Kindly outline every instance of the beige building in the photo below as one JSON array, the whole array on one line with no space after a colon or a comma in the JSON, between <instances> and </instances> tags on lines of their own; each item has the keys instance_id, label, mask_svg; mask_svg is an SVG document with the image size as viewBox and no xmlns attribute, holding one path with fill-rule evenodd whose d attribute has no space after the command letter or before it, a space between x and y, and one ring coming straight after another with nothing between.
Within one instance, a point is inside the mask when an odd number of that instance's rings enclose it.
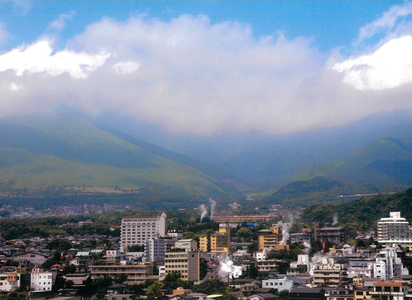
<instances>
[{"instance_id":1,"label":"beige building","mask_svg":"<svg viewBox=\"0 0 412 300\"><path fill-rule=\"evenodd\" d=\"M231 239L230 230L230 226L227 224L219 224L219 231L211 235L204 235L199 238L199 250L204 252L227 253L230 251L230 243Z\"/></svg>"},{"instance_id":2,"label":"beige building","mask_svg":"<svg viewBox=\"0 0 412 300\"><path fill-rule=\"evenodd\" d=\"M333 258L322 258L322 261L315 264L313 268L313 284L317 286L331 285L332 286L339 286L343 282L347 281L347 269L343 264L335 263Z\"/></svg>"},{"instance_id":3,"label":"beige building","mask_svg":"<svg viewBox=\"0 0 412 300\"><path fill-rule=\"evenodd\" d=\"M167 217L165 213L163 213L159 216L155 217L128 218L123 218L121 224L121 246L125 248L134 245L145 245L147 239L152 238L157 238L166 234L167 226Z\"/></svg>"},{"instance_id":4,"label":"beige building","mask_svg":"<svg viewBox=\"0 0 412 300\"><path fill-rule=\"evenodd\" d=\"M200 264L199 257L199 252L195 251L187 250L188 251L180 250L175 250L175 252L167 252L165 255L165 271L166 275L170 273L176 272L180 272L181 275L181 279L186 281L197 280L197 282L200 278L199 262Z\"/></svg>"},{"instance_id":5,"label":"beige building","mask_svg":"<svg viewBox=\"0 0 412 300\"><path fill-rule=\"evenodd\" d=\"M140 284L144 283L147 280L158 280L158 276L153 276L153 264L150 262L141 263L132 265L96 265L90 266L91 271L92 279L95 279L99 277L109 276L114 277L121 275L126 275L127 277L125 284L129 285Z\"/></svg>"}]
</instances>

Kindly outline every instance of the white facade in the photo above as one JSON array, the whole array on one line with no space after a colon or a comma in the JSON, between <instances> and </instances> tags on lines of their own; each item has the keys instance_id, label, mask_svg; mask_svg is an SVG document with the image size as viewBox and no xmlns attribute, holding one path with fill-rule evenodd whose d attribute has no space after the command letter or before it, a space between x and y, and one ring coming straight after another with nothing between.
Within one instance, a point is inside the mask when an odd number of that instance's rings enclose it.
<instances>
[{"instance_id":1,"label":"white facade","mask_svg":"<svg viewBox=\"0 0 412 300\"><path fill-rule=\"evenodd\" d=\"M154 238L150 238L146 240L145 249L144 256L145 254L146 261L156 262L159 261L163 261L165 256L165 244L163 240Z\"/></svg>"},{"instance_id":2,"label":"white facade","mask_svg":"<svg viewBox=\"0 0 412 300\"><path fill-rule=\"evenodd\" d=\"M30 290L34 292L45 292L52 291L54 283L55 276L54 276L53 272L44 272L42 271L38 268L33 268L31 275L31 277Z\"/></svg>"},{"instance_id":3,"label":"white facade","mask_svg":"<svg viewBox=\"0 0 412 300\"><path fill-rule=\"evenodd\" d=\"M378 223L378 234L377 239L379 243L386 244L396 244L407 245L412 246L412 229L408 221L404 218L402 218L400 212L390 212L390 218L381 218Z\"/></svg>"},{"instance_id":4,"label":"white facade","mask_svg":"<svg viewBox=\"0 0 412 300\"><path fill-rule=\"evenodd\" d=\"M266 251L264 250L260 251L257 251L253 252L253 255L257 262L266 260Z\"/></svg>"},{"instance_id":5,"label":"white facade","mask_svg":"<svg viewBox=\"0 0 412 300\"><path fill-rule=\"evenodd\" d=\"M0 291L5 292L9 292L19 287L20 287L20 274L14 273L1 273L0 276Z\"/></svg>"},{"instance_id":6,"label":"white facade","mask_svg":"<svg viewBox=\"0 0 412 300\"><path fill-rule=\"evenodd\" d=\"M407 269L403 268L403 265L401 259L397 257L396 250L395 248L387 248L380 251L379 255L376 259L373 269L374 273L374 277L380 278L383 280L389 280L395 277L400 277L403 275L407 275L408 273Z\"/></svg>"},{"instance_id":7,"label":"white facade","mask_svg":"<svg viewBox=\"0 0 412 300\"><path fill-rule=\"evenodd\" d=\"M294 284L293 280L286 277L281 277L279 278L275 278L266 280L262 280L262 288L272 288L278 290L279 292L283 290L285 290L290 291L294 285Z\"/></svg>"},{"instance_id":8,"label":"white facade","mask_svg":"<svg viewBox=\"0 0 412 300\"><path fill-rule=\"evenodd\" d=\"M147 239L153 238L157 238L166 234L167 224L167 218L165 213L163 213L159 216L150 218L151 217L141 218L123 218L121 225L121 247L125 248L129 246L136 245L145 245Z\"/></svg>"}]
</instances>

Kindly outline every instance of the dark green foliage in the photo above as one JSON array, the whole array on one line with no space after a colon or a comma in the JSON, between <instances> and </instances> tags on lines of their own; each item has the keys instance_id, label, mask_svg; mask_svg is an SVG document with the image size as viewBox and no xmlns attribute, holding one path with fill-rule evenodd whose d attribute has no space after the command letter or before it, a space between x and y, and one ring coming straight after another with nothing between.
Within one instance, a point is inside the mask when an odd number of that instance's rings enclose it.
<instances>
[{"instance_id":1,"label":"dark green foliage","mask_svg":"<svg viewBox=\"0 0 412 300\"><path fill-rule=\"evenodd\" d=\"M267 256L268 259L274 258L277 259L289 259L295 261L297 260L298 255L303 254L303 250L297 245L290 245L289 250L283 249L279 251L270 251Z\"/></svg>"},{"instance_id":2,"label":"dark green foliage","mask_svg":"<svg viewBox=\"0 0 412 300\"><path fill-rule=\"evenodd\" d=\"M67 240L54 239L54 240L49 241L46 247L47 249L54 250L63 251L72 248L72 243Z\"/></svg>"},{"instance_id":3,"label":"dark green foliage","mask_svg":"<svg viewBox=\"0 0 412 300\"><path fill-rule=\"evenodd\" d=\"M144 250L144 246L142 245L131 245L133 246L129 246L127 249L127 251L132 252L143 252Z\"/></svg>"},{"instance_id":4,"label":"dark green foliage","mask_svg":"<svg viewBox=\"0 0 412 300\"><path fill-rule=\"evenodd\" d=\"M206 281L194 286L194 291L200 293L204 293L210 295L216 293L224 293L225 291L225 283L218 277L213 277L211 278L210 278Z\"/></svg>"},{"instance_id":5,"label":"dark green foliage","mask_svg":"<svg viewBox=\"0 0 412 300\"><path fill-rule=\"evenodd\" d=\"M356 236L356 231L366 231L372 228L375 228L378 220L383 217L389 217L389 212L394 211L400 211L405 218L410 221L412 220L412 190L409 189L404 192L397 193L393 195L387 194L383 194L371 197L365 197L346 203L342 203L337 205L327 204L321 204L310 206L303 211L302 217L302 221L307 222L319 222L332 223L332 219L335 213L338 216L339 226L343 226L347 228L350 236Z\"/></svg>"}]
</instances>

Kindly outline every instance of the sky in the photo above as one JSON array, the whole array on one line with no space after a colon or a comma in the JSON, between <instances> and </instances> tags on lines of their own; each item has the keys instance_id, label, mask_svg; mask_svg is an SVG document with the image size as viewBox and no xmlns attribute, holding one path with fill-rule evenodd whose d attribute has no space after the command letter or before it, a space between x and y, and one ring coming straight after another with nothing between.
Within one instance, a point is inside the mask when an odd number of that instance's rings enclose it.
<instances>
[{"instance_id":1,"label":"sky","mask_svg":"<svg viewBox=\"0 0 412 300\"><path fill-rule=\"evenodd\" d=\"M93 115L115 112L158 127L168 132L208 136L225 133L258 132L272 135L287 134L345 125L372 114L412 109L412 1L153 1L52 1L18 1L0 0L0 117L67 110L77 110Z\"/></svg>"}]
</instances>

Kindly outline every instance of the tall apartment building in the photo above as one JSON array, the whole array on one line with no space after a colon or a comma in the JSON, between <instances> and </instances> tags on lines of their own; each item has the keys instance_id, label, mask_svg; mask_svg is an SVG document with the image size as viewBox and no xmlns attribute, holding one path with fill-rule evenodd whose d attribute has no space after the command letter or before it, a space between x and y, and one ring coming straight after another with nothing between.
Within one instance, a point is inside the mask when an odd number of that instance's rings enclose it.
<instances>
[{"instance_id":1,"label":"tall apartment building","mask_svg":"<svg viewBox=\"0 0 412 300\"><path fill-rule=\"evenodd\" d=\"M167 252L165 255L165 274L176 272L180 272L182 280L189 281L194 280L198 281L200 279L200 275L199 264L200 264L199 257L199 252L195 251L180 249L178 249L173 252Z\"/></svg>"},{"instance_id":2,"label":"tall apartment building","mask_svg":"<svg viewBox=\"0 0 412 300\"><path fill-rule=\"evenodd\" d=\"M230 249L230 226L227 224L219 224L219 231L213 234L201 236L199 239L199 250L205 252L228 253Z\"/></svg>"},{"instance_id":3,"label":"tall apartment building","mask_svg":"<svg viewBox=\"0 0 412 300\"><path fill-rule=\"evenodd\" d=\"M165 243L162 239L150 238L146 240L144 254L147 261L156 262L163 261L164 259L165 253L166 248Z\"/></svg>"},{"instance_id":4,"label":"tall apartment building","mask_svg":"<svg viewBox=\"0 0 412 300\"><path fill-rule=\"evenodd\" d=\"M281 236L279 232L279 227L277 226L272 226L271 229L263 229L258 232L258 248L259 250L263 250L266 248L270 248L274 249L279 245L281 240Z\"/></svg>"},{"instance_id":5,"label":"tall apartment building","mask_svg":"<svg viewBox=\"0 0 412 300\"><path fill-rule=\"evenodd\" d=\"M125 248L134 245L145 245L147 239L153 238L157 238L166 234L167 226L167 218L165 213L163 213L159 216L155 217L123 218L121 224L121 246Z\"/></svg>"},{"instance_id":6,"label":"tall apartment building","mask_svg":"<svg viewBox=\"0 0 412 300\"><path fill-rule=\"evenodd\" d=\"M412 229L409 223L406 219L401 217L401 212L390 212L389 218L381 218L378 222L378 234L377 239L379 243L386 244L400 244L403 246L412 246Z\"/></svg>"},{"instance_id":7,"label":"tall apartment building","mask_svg":"<svg viewBox=\"0 0 412 300\"><path fill-rule=\"evenodd\" d=\"M342 227L324 227L320 228L317 226L315 226L314 234L315 236L315 240L319 240L322 243L327 241L333 243L331 244L347 243L348 237L348 232L346 228Z\"/></svg>"}]
</instances>

